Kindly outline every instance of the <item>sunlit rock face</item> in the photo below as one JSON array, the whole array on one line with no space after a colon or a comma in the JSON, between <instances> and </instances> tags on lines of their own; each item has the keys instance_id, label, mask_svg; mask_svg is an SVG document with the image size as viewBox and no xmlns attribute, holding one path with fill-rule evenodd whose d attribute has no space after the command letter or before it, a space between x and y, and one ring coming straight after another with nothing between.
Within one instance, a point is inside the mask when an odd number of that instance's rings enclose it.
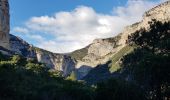
<instances>
[{"instance_id":1,"label":"sunlit rock face","mask_svg":"<svg viewBox=\"0 0 170 100\"><path fill-rule=\"evenodd\" d=\"M9 20L10 16L9 15L9 7L8 0L0 0L0 46L6 48L6 49L10 49L9 40L9 29L10 31Z\"/></svg>"},{"instance_id":2,"label":"sunlit rock face","mask_svg":"<svg viewBox=\"0 0 170 100\"><path fill-rule=\"evenodd\" d=\"M154 19L157 19L155 20L160 21L164 23L165 22L170 21L170 1L166 1L168 2L165 2L155 7L144 13L142 21L136 23L132 25L126 27L122 33L124 34L122 34L122 38L123 38L121 42L122 42L123 45L127 39L128 35L133 33L138 30L142 28L145 28L146 30L149 29L149 25L148 22Z\"/></svg>"},{"instance_id":3,"label":"sunlit rock face","mask_svg":"<svg viewBox=\"0 0 170 100\"><path fill-rule=\"evenodd\" d=\"M73 59L69 56L62 54L57 54L38 48L33 46L28 43L22 39L16 36L10 34L10 42L11 50L17 54L21 55L28 58L33 58L38 60L38 62L45 63L49 69L50 68L52 70L61 71L63 74L63 76L67 77L71 72L75 70L75 63L76 63L74 59Z\"/></svg>"},{"instance_id":4,"label":"sunlit rock face","mask_svg":"<svg viewBox=\"0 0 170 100\"><path fill-rule=\"evenodd\" d=\"M85 56L81 58L83 59L77 59L76 67L78 75L77 75L79 80L80 79L87 75L89 71L98 65L103 64L104 64L111 59L116 52L119 51L119 50L121 46L118 45L119 41L121 37L122 36L117 36L117 37L102 39L98 39L94 40L92 44L91 43L88 47L84 48L88 51L86 51L86 55L83 55ZM81 53L80 54L81 56Z\"/></svg>"},{"instance_id":5,"label":"sunlit rock face","mask_svg":"<svg viewBox=\"0 0 170 100\"><path fill-rule=\"evenodd\" d=\"M117 53L124 47L127 46L126 41L129 35L142 28L144 28L148 29L149 24L147 23L153 19L155 19L161 21L161 22L170 21L170 1L161 4L153 8L145 13L142 20L141 21L129 26L125 27L125 29L118 36L104 39L97 39L93 41L90 45L82 49L74 51L74 52L66 54L58 54L46 51L45 50L34 47L26 42L20 38L12 35L10 35L10 42L11 50L18 54L20 54L26 57L37 58L38 61L47 64L47 66L53 70L61 71L63 72L63 76L67 76L73 71L77 72L77 77L78 79L82 79L84 77L88 76L89 72L94 69L95 71L96 66L100 65L104 65ZM7 47L9 47L8 33L9 31L9 21L8 2L5 0L0 0L0 13L4 13L0 15L0 46ZM3 4L4 6L1 5ZM6 24L1 24L4 23Z\"/></svg>"},{"instance_id":6,"label":"sunlit rock face","mask_svg":"<svg viewBox=\"0 0 170 100\"><path fill-rule=\"evenodd\" d=\"M74 59L73 59L69 56L61 54L57 54L50 52L40 49L37 49L35 50L37 59L40 63L41 62L47 64L47 68L48 66L51 70L55 70L60 71L62 72L64 77L66 77L70 75L73 70L74 72L75 68L75 63Z\"/></svg>"},{"instance_id":7,"label":"sunlit rock face","mask_svg":"<svg viewBox=\"0 0 170 100\"><path fill-rule=\"evenodd\" d=\"M22 39L18 37L11 34L9 35L10 39L10 49L14 52L16 53L14 54L18 54L28 58L36 58L36 54L34 49L33 46L28 43Z\"/></svg>"},{"instance_id":8,"label":"sunlit rock face","mask_svg":"<svg viewBox=\"0 0 170 100\"><path fill-rule=\"evenodd\" d=\"M151 20L152 19L156 19L163 22L168 21L170 20L170 1L168 0L168 1L161 4L151 9L145 13L143 17L143 21L145 21L146 22Z\"/></svg>"},{"instance_id":9,"label":"sunlit rock face","mask_svg":"<svg viewBox=\"0 0 170 100\"><path fill-rule=\"evenodd\" d=\"M143 18L141 21L134 24L128 26L116 37L105 39L98 39L94 40L92 44L89 45L87 49L87 54L80 60L79 58L77 61L76 68L78 69L79 75L80 78L86 76L89 72L90 71L89 68L93 69L94 68L98 65L104 64L109 60L120 50L127 45L126 42L128 38L128 35L132 34L136 31L142 29L140 28L144 28L147 30L149 29L149 25L148 22L153 20L154 19L155 19L164 23L165 22L170 21L170 1L167 1L155 7L144 13ZM77 52L79 52L78 50Z\"/></svg>"}]
</instances>

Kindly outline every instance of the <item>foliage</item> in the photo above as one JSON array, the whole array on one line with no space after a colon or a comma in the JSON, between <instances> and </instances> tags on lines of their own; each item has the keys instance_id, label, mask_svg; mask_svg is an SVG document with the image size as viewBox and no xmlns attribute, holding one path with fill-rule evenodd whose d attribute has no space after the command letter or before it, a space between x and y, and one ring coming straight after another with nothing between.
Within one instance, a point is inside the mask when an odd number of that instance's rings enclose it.
<instances>
[{"instance_id":1,"label":"foliage","mask_svg":"<svg viewBox=\"0 0 170 100\"><path fill-rule=\"evenodd\" d=\"M157 53L161 52L162 53L166 52L167 53L169 49L170 49L168 44L170 43L170 22L167 22L163 23L159 21L153 20L150 23L149 21L150 26L150 30L148 31L144 28L140 30L135 32L135 33L130 36L129 37L128 42L129 40L129 43L138 45L141 48L145 48L147 50L153 52L151 53L156 53L157 51Z\"/></svg>"},{"instance_id":2,"label":"foliage","mask_svg":"<svg viewBox=\"0 0 170 100\"><path fill-rule=\"evenodd\" d=\"M37 62L34 61L36 60L27 60L27 59L17 55L14 55L11 59L2 61L0 61L0 100L57 100L66 100L64 99L71 100L91 100L92 96L92 92L90 88L81 83L69 81L60 76L57 76L57 72L53 72L46 69L45 65Z\"/></svg>"},{"instance_id":3,"label":"foliage","mask_svg":"<svg viewBox=\"0 0 170 100\"><path fill-rule=\"evenodd\" d=\"M28 60L19 56L14 55L11 59L2 61L0 61L0 100L99 100L104 98L107 100L123 100L121 99L128 100L134 100L138 97L143 98L143 95L139 95L141 94L138 89L137 90L135 85L135 87L125 82L122 82L118 80L109 80L109 81L97 84L95 87L88 86L83 82L75 81L76 73L73 71L69 79L71 80L67 80L66 81L64 77L62 77L61 72L54 71L46 69L45 65L40 63L36 62L36 60ZM21 64L20 62L27 62ZM131 97L126 97L129 95ZM143 100L145 99L140 99Z\"/></svg>"},{"instance_id":4,"label":"foliage","mask_svg":"<svg viewBox=\"0 0 170 100\"><path fill-rule=\"evenodd\" d=\"M75 71L71 71L73 72L70 74L71 75L66 78L69 80L76 81L77 80L77 76Z\"/></svg>"},{"instance_id":5,"label":"foliage","mask_svg":"<svg viewBox=\"0 0 170 100\"><path fill-rule=\"evenodd\" d=\"M130 36L128 42L132 45L137 45L138 47L131 53L125 56L122 60L122 67L126 68L129 71L126 71L128 76L133 80L137 82L140 86L144 88L146 93L147 94L149 99L154 100L165 100L166 98L170 98L168 95L169 94L170 80L169 81L170 73L170 50L169 46L170 34L170 22L161 23L161 22L154 20L148 24L150 24L150 29L151 30L147 31L144 29L142 29L136 32Z\"/></svg>"},{"instance_id":6,"label":"foliage","mask_svg":"<svg viewBox=\"0 0 170 100\"><path fill-rule=\"evenodd\" d=\"M89 46L86 47L79 50L73 51L72 53L68 54L73 58L77 60L83 60L81 59L87 55Z\"/></svg>"},{"instance_id":7,"label":"foliage","mask_svg":"<svg viewBox=\"0 0 170 100\"><path fill-rule=\"evenodd\" d=\"M26 58L22 57L19 55L14 55L11 57L11 61L15 64L18 65L23 66L27 63L26 60Z\"/></svg>"},{"instance_id":8,"label":"foliage","mask_svg":"<svg viewBox=\"0 0 170 100\"><path fill-rule=\"evenodd\" d=\"M0 61L7 60L8 58L9 57L5 56L0 52Z\"/></svg>"},{"instance_id":9,"label":"foliage","mask_svg":"<svg viewBox=\"0 0 170 100\"><path fill-rule=\"evenodd\" d=\"M170 93L170 79L169 81L170 73L170 54L169 50L170 36L170 22L162 23L156 21L150 22L150 30L148 31L142 29L136 32L130 36L128 41L130 45L138 47L134 48L129 46L125 47L119 52L114 56L112 61L113 65L119 61L121 56L125 56L121 60L122 73L124 73L127 81L118 79L114 79L108 80L104 82L98 83L92 87L87 85L82 82L74 81L77 73L73 72L70 76L68 81L63 77L61 72L49 70L44 64L39 63L34 59L29 59L16 55L9 58L5 57L4 55L0 54L0 100L145 100L146 98L150 100L168 100ZM107 70L108 71L108 65L103 65L100 72ZM103 75L111 74L109 72L102 74ZM133 81L128 81L131 79Z\"/></svg>"},{"instance_id":10,"label":"foliage","mask_svg":"<svg viewBox=\"0 0 170 100\"><path fill-rule=\"evenodd\" d=\"M114 55L113 55L112 59L112 63L111 63L110 67L109 71L110 69L110 72L114 72L118 70L119 68L120 70L119 60L125 55L133 51L133 47L129 46L126 46L122 48L119 52Z\"/></svg>"},{"instance_id":11,"label":"foliage","mask_svg":"<svg viewBox=\"0 0 170 100\"><path fill-rule=\"evenodd\" d=\"M136 86L125 81L123 81L119 79L120 80L116 79L111 79L105 82L99 83L97 85L96 94L96 98L94 99L99 100L146 100L146 99L143 93L142 94L142 90Z\"/></svg>"}]
</instances>

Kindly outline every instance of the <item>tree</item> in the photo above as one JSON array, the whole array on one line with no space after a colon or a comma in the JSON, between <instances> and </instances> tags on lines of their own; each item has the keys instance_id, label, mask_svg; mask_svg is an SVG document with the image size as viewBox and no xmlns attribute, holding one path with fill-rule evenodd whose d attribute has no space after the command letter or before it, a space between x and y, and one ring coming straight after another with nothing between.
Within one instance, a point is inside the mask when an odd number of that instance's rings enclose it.
<instances>
[{"instance_id":1,"label":"tree","mask_svg":"<svg viewBox=\"0 0 170 100\"><path fill-rule=\"evenodd\" d=\"M25 66L26 62L27 64L26 58L22 57L19 55L14 55L11 57L11 61L15 64L23 66Z\"/></svg>"},{"instance_id":2,"label":"tree","mask_svg":"<svg viewBox=\"0 0 170 100\"><path fill-rule=\"evenodd\" d=\"M70 75L70 76L67 77L68 80L76 81L77 80L77 76L75 71L72 71Z\"/></svg>"},{"instance_id":3,"label":"tree","mask_svg":"<svg viewBox=\"0 0 170 100\"><path fill-rule=\"evenodd\" d=\"M143 93L142 89L139 88L135 85L131 83L129 83L125 81L118 79L110 79L104 82L98 83L97 86L96 92L96 96L95 100L146 100L146 99Z\"/></svg>"},{"instance_id":4,"label":"tree","mask_svg":"<svg viewBox=\"0 0 170 100\"><path fill-rule=\"evenodd\" d=\"M151 22L149 22L150 26L149 30L142 29L129 36L128 43L133 46L134 45L138 47L131 53L125 56L122 60L122 67L128 68L129 76L139 84L146 89L146 91L148 94L148 98L155 100L163 100L168 97L167 93L169 89L170 85L170 79L169 81L170 73L170 26L170 22L166 22L164 23L154 20Z\"/></svg>"},{"instance_id":5,"label":"tree","mask_svg":"<svg viewBox=\"0 0 170 100\"><path fill-rule=\"evenodd\" d=\"M0 100L93 100L93 96L92 94L93 92L90 87L86 86L83 84L76 81L65 80L64 78L57 75L56 76L57 72L56 73L50 72L41 64L35 61L30 61L24 60L25 63L26 61L26 65L20 64L23 61L20 59L26 59L21 56L13 56L12 59L11 59L0 61Z\"/></svg>"},{"instance_id":6,"label":"tree","mask_svg":"<svg viewBox=\"0 0 170 100\"><path fill-rule=\"evenodd\" d=\"M150 27L149 30L147 30L144 28L141 29L132 34L133 35L128 36L128 42L131 44L135 44L139 47L141 48L145 48L147 50L151 51L153 53L169 53L170 48L169 43L170 45L170 22L167 22L163 23L159 21L157 21L154 19L150 22L149 23Z\"/></svg>"}]
</instances>

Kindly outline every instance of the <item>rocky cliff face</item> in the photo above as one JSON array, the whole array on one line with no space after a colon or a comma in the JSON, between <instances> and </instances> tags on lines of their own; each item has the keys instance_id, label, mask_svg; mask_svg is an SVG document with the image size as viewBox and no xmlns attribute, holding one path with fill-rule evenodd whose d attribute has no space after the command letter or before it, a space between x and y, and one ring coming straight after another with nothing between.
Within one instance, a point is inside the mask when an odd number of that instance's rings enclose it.
<instances>
[{"instance_id":1,"label":"rocky cliff face","mask_svg":"<svg viewBox=\"0 0 170 100\"><path fill-rule=\"evenodd\" d=\"M104 39L100 39L94 40L94 42L88 48L88 52L86 56L81 60L78 60L76 66L76 68L81 68L81 66L89 66L93 68L100 64L104 64L109 60L117 53L123 48L126 46L126 41L129 35L142 28L150 29L149 28L149 24L147 23L153 19L154 19L158 20L162 22L170 21L170 1L165 2L157 6L146 12L143 16L143 20L132 25L128 26L124 29L122 33L119 34L119 36L112 38ZM86 74L90 71L89 68L86 71L85 69L78 71L81 73L83 73L82 77L88 75Z\"/></svg>"},{"instance_id":2,"label":"rocky cliff face","mask_svg":"<svg viewBox=\"0 0 170 100\"><path fill-rule=\"evenodd\" d=\"M76 68L82 65L88 65L86 66L96 67L96 65L102 65L106 63L111 58L118 55L116 54L120 52L118 51L124 51L123 49L127 48L126 47L126 40L128 39L128 35L129 35L142 28L149 29L149 24L147 23L153 19L155 19L162 22L170 21L170 1L167 1L157 6L146 12L143 16L143 20L132 25L125 27L125 29L119 34L118 38L114 41L108 42L109 40L113 40L117 37L106 39L99 39L94 41L90 46L88 50L88 54L84 57L82 61L78 61L77 66ZM91 72L95 72L97 71L83 70L85 74L83 75L85 76L90 72L91 74L90 76L92 76L92 73ZM119 62L115 62L113 63L117 63ZM127 52L129 52L128 49ZM115 45L116 42L116 47ZM124 54L126 54L125 52ZM104 40L106 41L103 41Z\"/></svg>"},{"instance_id":3,"label":"rocky cliff face","mask_svg":"<svg viewBox=\"0 0 170 100\"><path fill-rule=\"evenodd\" d=\"M155 19L162 22L170 21L170 1L166 1L168 2L165 2L155 7L144 13L143 18L144 19L140 22L138 22L132 25L126 27L122 33L122 37L121 44L124 44L126 41L128 35L131 34L140 29L143 28L149 29L149 24L147 23L153 19Z\"/></svg>"},{"instance_id":4,"label":"rocky cliff face","mask_svg":"<svg viewBox=\"0 0 170 100\"><path fill-rule=\"evenodd\" d=\"M126 27L120 35L121 38L119 39L118 44L119 46L117 48L113 48L115 49L120 48L115 52L111 54L113 54L113 59L115 60L115 58L114 56L116 56L117 61L114 61L110 64L117 66L121 57L118 57L118 54L119 55L124 56L121 54L127 54L130 50L131 52L131 48L128 49L127 45L126 44L126 40L128 39L128 35L132 34L136 31L142 28L145 28L147 30L149 29L149 25L148 22L154 19L155 19L164 23L165 22L170 21L170 1L168 1L164 3L157 6L146 12L143 16L143 20L132 25ZM113 72L108 70L110 70L109 65L104 64L100 64L102 65L99 65L93 69L89 71L87 75L82 79L88 81L94 81L96 82L100 80L103 80L109 77L115 77L117 75L116 72L112 73ZM103 69L108 69L104 71ZM120 59L118 60L117 58L118 58ZM114 67L113 65L112 67ZM126 50L128 51L125 51Z\"/></svg>"},{"instance_id":5,"label":"rocky cliff face","mask_svg":"<svg viewBox=\"0 0 170 100\"><path fill-rule=\"evenodd\" d=\"M0 0L0 46L6 48L6 49L10 49L9 42L9 7L8 0Z\"/></svg>"},{"instance_id":6,"label":"rocky cliff face","mask_svg":"<svg viewBox=\"0 0 170 100\"><path fill-rule=\"evenodd\" d=\"M25 41L20 38L13 35L10 35L10 40L11 50L17 54L24 56L24 57L37 59L39 62L44 63L51 69L54 70L62 71L63 72L63 76L68 76L74 69L75 71L75 61L69 56L61 54L57 54L41 49L35 47L29 44Z\"/></svg>"},{"instance_id":7,"label":"rocky cliff face","mask_svg":"<svg viewBox=\"0 0 170 100\"><path fill-rule=\"evenodd\" d=\"M63 72L63 76L69 76L67 75L71 74L71 72L75 70L75 60L74 60L69 56L61 54L57 54L53 53L40 49L36 49L35 52L36 52L36 56L38 61L44 63L48 65L48 67L54 70L62 71Z\"/></svg>"},{"instance_id":8,"label":"rocky cliff face","mask_svg":"<svg viewBox=\"0 0 170 100\"><path fill-rule=\"evenodd\" d=\"M25 57L32 58L36 58L36 53L33 48L33 46L27 43L27 42L20 38L10 34L10 46L12 47L10 47L13 52L15 52L15 54L17 54L21 55Z\"/></svg>"},{"instance_id":9,"label":"rocky cliff face","mask_svg":"<svg viewBox=\"0 0 170 100\"><path fill-rule=\"evenodd\" d=\"M40 62L47 64L47 65L50 69L55 70L61 71L63 72L63 76L68 76L72 71L76 71L79 79L87 75L90 70L100 64L104 64L105 63L112 57L114 53L118 51L120 47L118 44L120 39L120 36L118 36L113 38L101 39L97 39L93 41L93 43L88 46L87 47L80 50L78 50L70 54L57 54L41 49L34 47L26 42L20 38L13 35L10 35L10 43L12 51L13 51L17 54L19 54L29 58L34 58L36 59ZM72 54L75 53L74 55Z\"/></svg>"},{"instance_id":10,"label":"rocky cliff face","mask_svg":"<svg viewBox=\"0 0 170 100\"><path fill-rule=\"evenodd\" d=\"M98 39L94 40L92 44L91 44L86 48L86 52L87 52L85 56L80 59L77 59L75 58L77 62L75 67L76 67L78 75L78 79L80 79L87 75L90 70L100 64L104 64L109 60L112 58L113 54L117 52L120 48L119 43L119 39L120 41L121 36L116 36L118 37L103 39ZM80 55L83 53L79 53Z\"/></svg>"},{"instance_id":11,"label":"rocky cliff face","mask_svg":"<svg viewBox=\"0 0 170 100\"><path fill-rule=\"evenodd\" d=\"M170 1L168 1L164 3L156 7L155 7L144 14L143 19L142 21L126 27L122 33L121 33L117 36L112 38L102 39L97 39L93 41L93 43L86 47L82 49L74 51L74 52L67 54L57 54L50 52L34 47L30 45L26 42L18 37L11 35L10 36L10 44L8 42L8 34L6 34L7 36L5 41L6 41L7 45L5 46L3 41L2 43L0 39L0 46L6 47L8 48L9 45L11 45L11 50L16 53L25 56L25 57L36 58L39 62L46 63L48 67L54 70L62 71L64 76L68 76L73 70L77 73L78 79L81 79L87 75L92 69L96 69L96 66L105 64L115 56L120 51L125 47L126 47L126 41L128 37L128 35L133 33L141 28L149 28L147 23L153 19L155 19L163 22L168 21L170 21ZM8 9L7 12L3 12L3 13L4 14L0 16L0 21L3 21L0 24L0 27L2 27L4 27L4 28L1 28L2 32L0 31L2 33L8 33L9 29L9 16ZM0 0L2 5L3 4L8 2L5 0ZM1 24L2 23L7 23L5 24L6 26L5 27ZM1 38L2 36L3 38L5 37L1 33ZM6 22L5 21L1 19L6 19ZM7 9L8 6L7 4L6 9ZM1 14L2 12L3 11L0 11ZM2 9L3 7L0 6Z\"/></svg>"}]
</instances>

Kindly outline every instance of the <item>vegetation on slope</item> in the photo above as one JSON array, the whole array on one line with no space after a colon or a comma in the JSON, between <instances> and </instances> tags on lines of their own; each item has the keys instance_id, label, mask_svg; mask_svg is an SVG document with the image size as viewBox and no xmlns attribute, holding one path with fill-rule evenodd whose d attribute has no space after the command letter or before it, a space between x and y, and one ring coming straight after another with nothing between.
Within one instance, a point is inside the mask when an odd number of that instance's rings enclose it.
<instances>
[{"instance_id":1,"label":"vegetation on slope","mask_svg":"<svg viewBox=\"0 0 170 100\"><path fill-rule=\"evenodd\" d=\"M73 71L70 80L63 78L60 73L56 72L49 71L45 65L40 63L33 59L29 59L16 55L12 57L8 57L0 54L0 100L166 100L170 99L170 79L169 81L170 73L170 38L170 23L163 23L154 21L150 23L150 27L151 27L149 31L142 29L136 32L130 36L128 41L130 45L138 45L132 52L130 47L125 47L117 54L113 60L114 63L119 60L121 55L125 56L121 60L121 72L120 76L122 75L126 78L118 78L102 81L104 82L97 83L92 86L88 86L83 82L79 82L74 80L75 75ZM99 70L104 76L110 74L108 66L101 65L102 69L98 66ZM126 55L126 51L131 51L131 52ZM93 77L95 78L97 80L97 76ZM106 73L102 71L108 72Z\"/></svg>"},{"instance_id":2,"label":"vegetation on slope","mask_svg":"<svg viewBox=\"0 0 170 100\"><path fill-rule=\"evenodd\" d=\"M110 66L109 65L110 69L109 69L111 73L112 73L118 70L119 68L120 70L120 62L119 62L122 57L127 54L133 51L133 47L132 46L128 46L128 45L124 47L120 50L114 55L113 55Z\"/></svg>"},{"instance_id":3,"label":"vegetation on slope","mask_svg":"<svg viewBox=\"0 0 170 100\"><path fill-rule=\"evenodd\" d=\"M0 100L57 100L85 100L91 100L92 96L92 88L89 88L81 83L67 80L60 76L57 76L61 74L55 74L58 72L49 72L47 68L44 64L39 63L35 60L32 59L28 60L25 58L16 55L12 57L5 60L3 56L1 56L0 65Z\"/></svg>"},{"instance_id":4,"label":"vegetation on slope","mask_svg":"<svg viewBox=\"0 0 170 100\"><path fill-rule=\"evenodd\" d=\"M32 59L27 59L20 56L16 55L10 58L4 58L5 56L1 54L0 55L1 59L0 60L0 100L99 100L99 98L107 98L104 100L110 100L110 97L111 98L115 100L121 100L124 98L129 98L125 100L136 100L138 96L142 96L141 93L135 91L140 91L135 88L137 86L132 86L128 85L127 87L127 83L116 80L109 80L109 82L96 84L95 86L88 86L83 83L84 82L79 82L74 80L74 71L73 73L70 77L70 79L68 80L62 77L58 72L54 72L50 71L46 68L44 64L38 63L36 60ZM133 96L132 94L130 93L134 93L137 95ZM132 89L129 91L128 87ZM123 95L116 95L120 93ZM130 99L129 96L129 95L131 95ZM114 85L110 84L114 83ZM111 88L111 90L107 89ZM105 95L101 95L101 93L103 94Z\"/></svg>"},{"instance_id":5,"label":"vegetation on slope","mask_svg":"<svg viewBox=\"0 0 170 100\"><path fill-rule=\"evenodd\" d=\"M71 57L77 60L82 60L87 54L88 56L88 49L90 45L86 47L75 51L69 54ZM121 36L119 35L117 36L116 36L112 38L100 39L103 41L107 41L111 43L114 43L115 47L115 49L118 45L118 41L120 40ZM92 43L91 45L93 45Z\"/></svg>"},{"instance_id":6,"label":"vegetation on slope","mask_svg":"<svg viewBox=\"0 0 170 100\"><path fill-rule=\"evenodd\" d=\"M137 31L129 37L128 41L130 45L136 45L138 46L134 51L127 55L122 59L122 68L126 69L125 72L128 78L128 80L133 80L143 88L145 89L145 91L146 95L149 100L169 100L170 98L170 79L169 81L170 73L170 22L166 22L164 23L154 20L151 22L149 22L150 26L150 30L140 29L142 30Z\"/></svg>"},{"instance_id":7,"label":"vegetation on slope","mask_svg":"<svg viewBox=\"0 0 170 100\"><path fill-rule=\"evenodd\" d=\"M170 73L170 22L166 22L164 23L157 21L153 20L152 22L149 22L150 26L149 30L142 29L137 31L128 37L128 46L125 47L113 57L113 59L112 63L115 64L118 60L119 62L120 68L117 72L110 73L109 70L108 66L110 62L106 64L100 65L90 71L90 73L84 78L88 83L93 84L99 82L102 82L97 89L101 86L102 86L99 95L100 94L98 98L107 99L109 98L106 98L111 96L111 100L118 100L119 96L117 98L116 96L122 93L117 93L116 88L113 86L118 86L120 91L122 87L119 87L119 83L115 85L115 80L113 83L105 80L109 79L110 78L116 78L116 81L119 81L120 79L127 80L122 82L124 82L132 85L133 84L137 85L138 89L144 94L146 98L144 98L141 100L169 100L170 98L170 79L169 81ZM126 93L126 89L131 90L129 87L123 87L125 88L124 92ZM123 95L122 100L126 100ZM106 81L106 82L106 86L104 82L104 84L102 81ZM98 89L97 91L97 94L99 91L99 90ZM133 93L134 92L128 91L129 92ZM115 98L113 99L112 98L113 96ZM140 97L137 100L141 99ZM135 93L134 96L136 95Z\"/></svg>"},{"instance_id":8,"label":"vegetation on slope","mask_svg":"<svg viewBox=\"0 0 170 100\"><path fill-rule=\"evenodd\" d=\"M69 54L71 57L77 60L81 60L87 55L88 51L88 46L79 50L77 50Z\"/></svg>"}]
</instances>

